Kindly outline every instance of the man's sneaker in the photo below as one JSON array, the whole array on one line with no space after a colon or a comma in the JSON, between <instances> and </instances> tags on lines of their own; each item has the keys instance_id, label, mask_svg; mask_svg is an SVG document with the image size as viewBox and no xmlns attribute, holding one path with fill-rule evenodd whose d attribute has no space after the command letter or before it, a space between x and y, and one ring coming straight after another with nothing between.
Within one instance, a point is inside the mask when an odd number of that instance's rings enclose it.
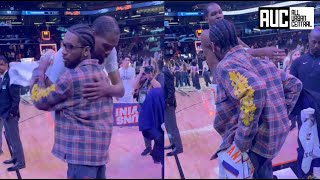
<instances>
[{"instance_id":1,"label":"man's sneaker","mask_svg":"<svg viewBox=\"0 0 320 180\"><path fill-rule=\"evenodd\" d=\"M319 179L313 174L311 175L310 176L309 174L308 179Z\"/></svg>"},{"instance_id":2,"label":"man's sneaker","mask_svg":"<svg viewBox=\"0 0 320 180\"><path fill-rule=\"evenodd\" d=\"M151 148L146 148L141 154L142 156L146 156L147 155L151 152Z\"/></svg>"}]
</instances>

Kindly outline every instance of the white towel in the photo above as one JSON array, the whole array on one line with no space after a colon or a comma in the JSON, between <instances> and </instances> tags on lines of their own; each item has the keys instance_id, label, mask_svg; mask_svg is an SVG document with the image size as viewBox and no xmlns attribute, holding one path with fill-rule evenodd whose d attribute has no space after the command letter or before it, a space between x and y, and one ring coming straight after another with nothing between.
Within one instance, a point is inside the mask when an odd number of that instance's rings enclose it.
<instances>
[{"instance_id":1,"label":"white towel","mask_svg":"<svg viewBox=\"0 0 320 180\"><path fill-rule=\"evenodd\" d=\"M9 71L10 81L10 85L12 84L19 85L25 87L29 86L32 77L32 73L34 69L38 67L39 64L36 62L11 62L9 65Z\"/></svg>"},{"instance_id":2,"label":"white towel","mask_svg":"<svg viewBox=\"0 0 320 180\"><path fill-rule=\"evenodd\" d=\"M315 110L312 108L306 108L308 109L303 109L301 112L301 117L302 125L299 131L299 139L304 150L304 155L302 160L301 169L302 169L304 173L308 173L310 169L311 165L313 159L318 158L320 154L319 143L318 133L317 126L316 122L313 116L314 116Z\"/></svg>"},{"instance_id":3,"label":"white towel","mask_svg":"<svg viewBox=\"0 0 320 180\"><path fill-rule=\"evenodd\" d=\"M64 65L62 54L62 49L63 51L62 47L55 55L55 57L53 59L53 64L49 66L45 74L49 79L51 82L56 83L61 75L66 71L66 67Z\"/></svg>"}]
</instances>

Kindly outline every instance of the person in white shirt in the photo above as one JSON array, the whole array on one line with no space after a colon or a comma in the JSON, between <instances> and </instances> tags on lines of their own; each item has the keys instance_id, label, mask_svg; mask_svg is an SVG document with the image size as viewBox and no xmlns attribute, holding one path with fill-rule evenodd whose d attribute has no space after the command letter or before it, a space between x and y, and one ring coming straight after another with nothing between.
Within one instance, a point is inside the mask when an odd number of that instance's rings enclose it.
<instances>
[{"instance_id":1,"label":"person in white shirt","mask_svg":"<svg viewBox=\"0 0 320 180\"><path fill-rule=\"evenodd\" d=\"M121 66L119 69L120 77L122 81L124 86L125 92L124 96L121 98L119 98L119 102L122 103L132 103L133 101L133 86L132 81L135 77L135 69L130 66L130 59L129 57L125 57L122 62Z\"/></svg>"}]
</instances>

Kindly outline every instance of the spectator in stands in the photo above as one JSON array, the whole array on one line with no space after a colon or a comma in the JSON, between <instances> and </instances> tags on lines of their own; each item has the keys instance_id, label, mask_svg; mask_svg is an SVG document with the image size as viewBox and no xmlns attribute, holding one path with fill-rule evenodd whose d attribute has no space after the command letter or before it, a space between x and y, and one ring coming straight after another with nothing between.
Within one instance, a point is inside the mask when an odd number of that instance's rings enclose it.
<instances>
[{"instance_id":1,"label":"spectator in stands","mask_svg":"<svg viewBox=\"0 0 320 180\"><path fill-rule=\"evenodd\" d=\"M201 90L200 82L199 77L199 71L195 58L191 63L191 74L193 85L194 88L195 86L195 89L199 90L197 91Z\"/></svg>"},{"instance_id":2,"label":"spectator in stands","mask_svg":"<svg viewBox=\"0 0 320 180\"><path fill-rule=\"evenodd\" d=\"M206 87L210 87L208 86L212 83L210 79L210 74L208 66L204 66L203 68L204 72L203 70L203 75L202 75L204 78L206 85Z\"/></svg>"},{"instance_id":3,"label":"spectator in stands","mask_svg":"<svg viewBox=\"0 0 320 180\"><path fill-rule=\"evenodd\" d=\"M283 63L283 68L285 72L290 73L290 69L293 62L294 61L299 57L300 57L301 54L299 49L295 49L291 51L290 51L285 59Z\"/></svg>"},{"instance_id":4,"label":"spectator in stands","mask_svg":"<svg viewBox=\"0 0 320 180\"><path fill-rule=\"evenodd\" d=\"M184 62L182 66L182 70L181 75L183 80L183 84L186 86L190 87L191 86L190 84L189 75L186 62ZM168 68L167 66L166 68Z\"/></svg>"},{"instance_id":5,"label":"spectator in stands","mask_svg":"<svg viewBox=\"0 0 320 180\"><path fill-rule=\"evenodd\" d=\"M176 62L175 65L174 72L176 80L176 88L182 87L183 85L181 73L181 68L178 62Z\"/></svg>"},{"instance_id":6,"label":"spectator in stands","mask_svg":"<svg viewBox=\"0 0 320 180\"><path fill-rule=\"evenodd\" d=\"M120 77L124 86L125 92L123 97L119 98L119 102L124 103L132 103L133 101L133 80L135 77L135 69L130 66L130 57L125 57L122 61L120 69L119 68Z\"/></svg>"}]
</instances>

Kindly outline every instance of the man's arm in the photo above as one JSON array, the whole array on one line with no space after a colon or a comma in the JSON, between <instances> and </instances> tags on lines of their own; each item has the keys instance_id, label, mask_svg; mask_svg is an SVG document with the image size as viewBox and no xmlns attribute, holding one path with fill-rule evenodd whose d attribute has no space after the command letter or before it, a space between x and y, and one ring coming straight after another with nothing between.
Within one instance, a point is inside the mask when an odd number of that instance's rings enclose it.
<instances>
[{"instance_id":1,"label":"man's arm","mask_svg":"<svg viewBox=\"0 0 320 180\"><path fill-rule=\"evenodd\" d=\"M238 39L238 43L244 47L246 48L250 48L247 51L248 53L254 57L263 57L265 56L270 58L271 59L281 60L282 61L286 56L285 51L277 48L278 47L268 47L262 48L252 49L247 45L239 38Z\"/></svg>"},{"instance_id":2,"label":"man's arm","mask_svg":"<svg viewBox=\"0 0 320 180\"><path fill-rule=\"evenodd\" d=\"M110 54L105 61L105 69L106 69L108 73L108 77L110 78L112 85L108 87L105 87L105 91L104 96L119 97L123 97L125 92L122 80L121 81L120 74L118 68L118 64L117 60L118 60L117 56L117 52L115 48L114 47ZM106 82L107 85L109 85L109 82Z\"/></svg>"},{"instance_id":3,"label":"man's arm","mask_svg":"<svg viewBox=\"0 0 320 180\"><path fill-rule=\"evenodd\" d=\"M110 97L123 97L124 95L124 87L122 81L120 77L120 74L118 70L117 53L115 48L114 47L110 54L105 60L105 62L104 66L107 72L108 72L108 76L107 81L102 81L97 78L96 78L94 83L88 83L84 85L83 93L85 98L92 100L105 96ZM111 81L112 85L110 85L110 83L109 78Z\"/></svg>"},{"instance_id":4,"label":"man's arm","mask_svg":"<svg viewBox=\"0 0 320 180\"><path fill-rule=\"evenodd\" d=\"M116 70L116 71L108 73L108 77L110 78L112 84L113 85L108 88L107 88L105 92L105 96L118 97L123 97L125 92L122 80L121 81L119 70Z\"/></svg>"},{"instance_id":5,"label":"man's arm","mask_svg":"<svg viewBox=\"0 0 320 180\"><path fill-rule=\"evenodd\" d=\"M234 139L235 143L239 149L243 152L245 152L251 148L253 140L258 130L258 125L259 119L265 104L265 100L266 92L267 91L265 82L261 80L258 76L244 68L239 65L236 68L235 65L225 65L223 66L218 66L217 70L217 74L218 78L221 83L227 94L231 95L232 98L239 101L240 108L239 121L238 119L239 124Z\"/></svg>"},{"instance_id":6,"label":"man's arm","mask_svg":"<svg viewBox=\"0 0 320 180\"><path fill-rule=\"evenodd\" d=\"M293 115L299 115L301 112L303 106L302 95L302 91L300 95L299 93L299 97L293 109L291 109L293 110L288 112L292 114ZM301 58L299 58L294 61L293 62L290 68L290 74L299 79L298 66L299 68L299 59Z\"/></svg>"},{"instance_id":7,"label":"man's arm","mask_svg":"<svg viewBox=\"0 0 320 180\"><path fill-rule=\"evenodd\" d=\"M41 69L41 65L40 64L40 68L36 68L33 73L32 83L30 87L31 87L31 98L36 108L47 111L63 109L62 105L58 105L60 103L67 99L71 95L72 91L72 82L73 82L70 74L68 73L64 73L61 77L56 84L53 84L49 86L45 86L45 80L42 78L37 78L44 75L45 71Z\"/></svg>"},{"instance_id":8,"label":"man's arm","mask_svg":"<svg viewBox=\"0 0 320 180\"><path fill-rule=\"evenodd\" d=\"M9 109L9 114L13 115L15 117L19 115L19 109L20 97L21 87L18 85L16 85L12 84L11 86L10 84L9 91L10 95L12 100L10 110Z\"/></svg>"},{"instance_id":9,"label":"man's arm","mask_svg":"<svg viewBox=\"0 0 320 180\"><path fill-rule=\"evenodd\" d=\"M302 84L300 80L282 70L280 70L281 72L281 77L283 84L284 91L285 95L285 99L288 111L288 114L290 114L294 107L299 97L300 93L302 89Z\"/></svg>"}]
</instances>

